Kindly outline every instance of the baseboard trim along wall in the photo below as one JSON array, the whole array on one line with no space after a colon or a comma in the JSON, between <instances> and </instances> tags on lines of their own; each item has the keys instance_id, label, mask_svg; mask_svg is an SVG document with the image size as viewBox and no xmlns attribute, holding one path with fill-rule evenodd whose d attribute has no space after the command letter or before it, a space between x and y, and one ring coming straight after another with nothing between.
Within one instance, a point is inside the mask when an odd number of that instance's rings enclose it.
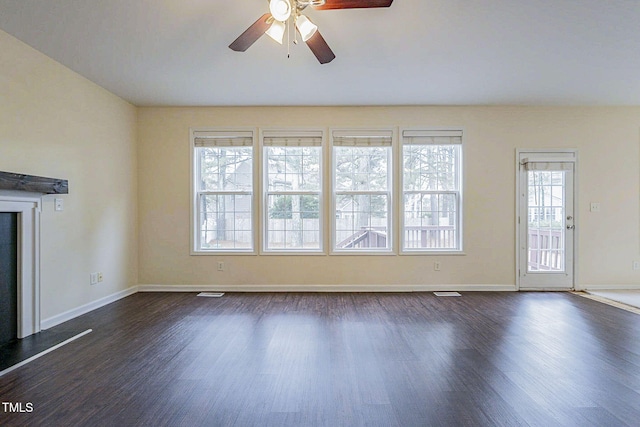
<instances>
[{"instance_id":1,"label":"baseboard trim along wall","mask_svg":"<svg viewBox=\"0 0 640 427\"><path fill-rule=\"evenodd\" d=\"M129 296L138 292L138 286L134 286L127 289L115 293L81 306L43 320L41 322L41 329L45 330L87 313L123 298Z\"/></svg>"},{"instance_id":2,"label":"baseboard trim along wall","mask_svg":"<svg viewBox=\"0 0 640 427\"><path fill-rule=\"evenodd\" d=\"M262 292L422 292L445 291L516 291L515 285L468 284L460 285L350 285L343 284L339 285L253 285L249 284L243 285L177 285L143 284L137 287L139 292Z\"/></svg>"},{"instance_id":3,"label":"baseboard trim along wall","mask_svg":"<svg viewBox=\"0 0 640 427\"><path fill-rule=\"evenodd\" d=\"M81 306L51 317L41 321L41 329L45 330L75 318L116 301L139 292L420 292L453 291L465 292L476 291L516 291L515 285L491 285L483 284L473 285L469 284L459 285L254 285L183 285L143 284L126 289Z\"/></svg>"},{"instance_id":4,"label":"baseboard trim along wall","mask_svg":"<svg viewBox=\"0 0 640 427\"><path fill-rule=\"evenodd\" d=\"M640 285L636 284L618 285L605 285L601 284L595 285L591 285L587 284L582 286L579 290L586 291L595 291L618 290L640 290Z\"/></svg>"},{"instance_id":5,"label":"baseboard trim along wall","mask_svg":"<svg viewBox=\"0 0 640 427\"><path fill-rule=\"evenodd\" d=\"M475 292L507 292L516 291L516 286L512 284L473 284L421 285L299 285L292 284L286 285L259 285L255 284L233 285L202 285L174 284L170 285L162 284L141 284L124 290L52 317L45 319L41 322L41 329L48 329L55 326L138 292L429 292L442 291ZM640 285L584 285L581 290L640 290Z\"/></svg>"}]
</instances>

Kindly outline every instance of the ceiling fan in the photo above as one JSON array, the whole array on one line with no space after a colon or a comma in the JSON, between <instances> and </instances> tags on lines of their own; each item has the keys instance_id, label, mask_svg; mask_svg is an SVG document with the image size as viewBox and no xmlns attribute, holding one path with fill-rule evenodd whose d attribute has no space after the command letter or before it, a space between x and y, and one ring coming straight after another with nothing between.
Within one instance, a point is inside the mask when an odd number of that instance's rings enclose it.
<instances>
[{"instance_id":1,"label":"ceiling fan","mask_svg":"<svg viewBox=\"0 0 640 427\"><path fill-rule=\"evenodd\" d=\"M268 0L270 13L265 13L234 41L229 48L235 51L244 52L264 34L266 34L282 45L285 32L289 29L289 25L293 24L304 41L321 64L329 63L334 59L335 55L318 30L317 26L301 13L304 9L310 6L318 10L389 7L394 0ZM298 43L296 37L293 43Z\"/></svg>"}]
</instances>

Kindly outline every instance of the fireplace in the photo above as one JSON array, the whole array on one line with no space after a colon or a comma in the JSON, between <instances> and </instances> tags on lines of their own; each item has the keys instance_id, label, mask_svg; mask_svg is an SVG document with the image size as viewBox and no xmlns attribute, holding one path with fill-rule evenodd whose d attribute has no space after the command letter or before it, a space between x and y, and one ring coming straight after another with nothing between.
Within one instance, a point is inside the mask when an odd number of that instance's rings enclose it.
<instances>
[{"instance_id":1,"label":"fireplace","mask_svg":"<svg viewBox=\"0 0 640 427\"><path fill-rule=\"evenodd\" d=\"M40 331L40 214L43 194L68 194L68 182L64 180L4 172L0 172L0 227L3 231L5 242L0 252L3 258L0 262L2 269L13 270L2 274L7 282L7 288L15 286L15 290L8 290L5 295L13 299L10 309L12 313L8 316L14 316L15 322L9 319L9 324L2 326L5 334L11 334L0 338L4 339L15 334L15 338L23 338Z\"/></svg>"}]
</instances>

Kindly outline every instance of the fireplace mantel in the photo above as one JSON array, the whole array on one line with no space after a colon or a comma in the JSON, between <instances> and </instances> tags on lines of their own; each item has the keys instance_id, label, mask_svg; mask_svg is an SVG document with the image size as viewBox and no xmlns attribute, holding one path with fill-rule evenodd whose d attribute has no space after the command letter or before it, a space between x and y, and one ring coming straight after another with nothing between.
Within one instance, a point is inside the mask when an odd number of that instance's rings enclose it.
<instances>
[{"instance_id":1,"label":"fireplace mantel","mask_svg":"<svg viewBox=\"0 0 640 427\"><path fill-rule=\"evenodd\" d=\"M40 216L43 192L25 191L23 187L14 186L12 190L6 190L0 187L0 212L17 213L19 217L18 226L18 276L18 311L17 338L23 338L41 331L40 316ZM14 190L20 187L22 191Z\"/></svg>"},{"instance_id":2,"label":"fireplace mantel","mask_svg":"<svg viewBox=\"0 0 640 427\"><path fill-rule=\"evenodd\" d=\"M41 331L40 306L40 215L43 196L57 194L68 194L68 180L50 178L0 171L0 212L18 213L19 217L18 234L19 247L18 252L18 319L17 338L23 338Z\"/></svg>"},{"instance_id":3,"label":"fireplace mantel","mask_svg":"<svg viewBox=\"0 0 640 427\"><path fill-rule=\"evenodd\" d=\"M0 171L0 190L12 190L46 194L68 194L68 180L53 178L49 178L37 176Z\"/></svg>"}]
</instances>

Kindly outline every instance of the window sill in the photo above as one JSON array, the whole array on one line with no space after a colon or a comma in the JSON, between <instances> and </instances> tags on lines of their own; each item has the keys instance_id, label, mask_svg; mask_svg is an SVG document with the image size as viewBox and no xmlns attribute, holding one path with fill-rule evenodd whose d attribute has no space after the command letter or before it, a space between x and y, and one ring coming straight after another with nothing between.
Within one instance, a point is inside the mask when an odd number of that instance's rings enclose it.
<instances>
[{"instance_id":1,"label":"window sill","mask_svg":"<svg viewBox=\"0 0 640 427\"><path fill-rule=\"evenodd\" d=\"M254 256L259 254L255 251L231 251L227 250L223 251L215 251L211 250L207 251L202 250L198 251L192 250L190 253L191 256L222 256L241 255L245 256L247 255Z\"/></svg>"},{"instance_id":2,"label":"window sill","mask_svg":"<svg viewBox=\"0 0 640 427\"><path fill-rule=\"evenodd\" d=\"M398 254L394 251L390 250L385 252L377 251L334 251L330 252L330 255L343 256L343 255L350 256L395 256Z\"/></svg>"},{"instance_id":3,"label":"window sill","mask_svg":"<svg viewBox=\"0 0 640 427\"><path fill-rule=\"evenodd\" d=\"M423 256L427 255L434 256L466 256L467 254L462 251L445 251L441 250L427 251L423 250L409 251L400 251L400 255L405 256Z\"/></svg>"},{"instance_id":4,"label":"window sill","mask_svg":"<svg viewBox=\"0 0 640 427\"><path fill-rule=\"evenodd\" d=\"M299 251L293 250L289 251L283 250L264 250L260 252L260 255L269 256L326 256L327 254L324 250L305 251Z\"/></svg>"}]
</instances>

